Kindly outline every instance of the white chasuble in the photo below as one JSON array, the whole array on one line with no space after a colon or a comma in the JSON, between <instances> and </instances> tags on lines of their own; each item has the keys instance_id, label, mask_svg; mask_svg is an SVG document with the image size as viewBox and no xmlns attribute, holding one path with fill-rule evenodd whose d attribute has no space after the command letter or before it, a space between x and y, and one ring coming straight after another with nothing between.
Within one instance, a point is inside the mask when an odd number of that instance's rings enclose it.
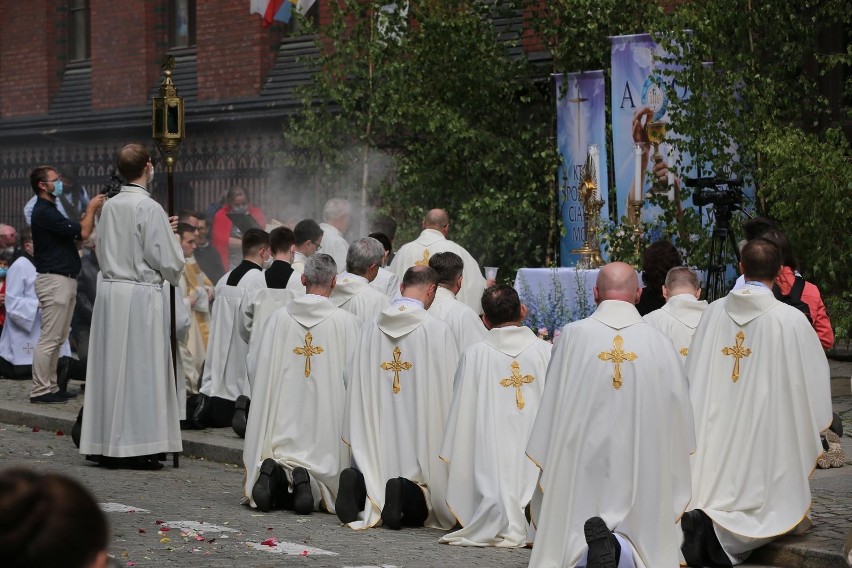
<instances>
[{"instance_id":1,"label":"white chasuble","mask_svg":"<svg viewBox=\"0 0 852 568\"><path fill-rule=\"evenodd\" d=\"M6 279L5 304L7 317L0 339L0 356L14 366L31 366L35 347L40 336L41 311L34 287L37 272L31 260L25 256L21 256L9 267ZM60 356L65 357L72 355L67 338L60 348Z\"/></svg>"},{"instance_id":2,"label":"white chasuble","mask_svg":"<svg viewBox=\"0 0 852 568\"><path fill-rule=\"evenodd\" d=\"M695 447L692 413L684 370L670 340L642 320L633 304L609 300L601 302L593 316L566 325L554 344L541 403L526 453L541 470L539 490L543 492L530 568L558 568L577 565L587 548L582 527L589 517L600 516L609 528L631 542L637 567L670 568L678 567L681 530L677 522L690 501L689 455Z\"/></svg>"},{"instance_id":3,"label":"white chasuble","mask_svg":"<svg viewBox=\"0 0 852 568\"><path fill-rule=\"evenodd\" d=\"M342 272L337 276L336 285L329 298L332 303L356 316L362 323L376 318L382 310L389 305L390 299L385 295L371 287L369 282L366 278L346 272Z\"/></svg>"},{"instance_id":4,"label":"white chasuble","mask_svg":"<svg viewBox=\"0 0 852 568\"><path fill-rule=\"evenodd\" d=\"M361 329L358 344L347 372L347 400L343 439L350 447L357 467L364 475L368 496L364 510L349 527L363 529L377 525L385 500L385 485L390 478L403 477L419 485L424 493L429 513L424 526L449 530L456 522L446 503L448 465L439 458L445 423L452 398L453 378L458 360L455 339L447 325L424 310L419 302L401 298L382 311L376 321L365 323Z\"/></svg>"},{"instance_id":5,"label":"white chasuble","mask_svg":"<svg viewBox=\"0 0 852 568\"><path fill-rule=\"evenodd\" d=\"M234 401L242 394L251 398L251 391L246 371L247 343L240 333L242 322L242 304L245 294L267 287L261 269L249 270L234 287L227 284L230 272L226 273L218 282L215 289L215 300L212 311L210 334L200 391L203 395Z\"/></svg>"},{"instance_id":6,"label":"white chasuble","mask_svg":"<svg viewBox=\"0 0 852 568\"><path fill-rule=\"evenodd\" d=\"M779 536L793 529L809 511L811 496L808 478L822 449L819 434L832 420L828 363L816 333L801 312L776 300L769 289L746 285L711 304L703 316L693 340L686 366L695 418L698 449L692 460L693 497L689 509L701 509L721 528L735 534L742 540Z\"/></svg>"},{"instance_id":7,"label":"white chasuble","mask_svg":"<svg viewBox=\"0 0 852 568\"><path fill-rule=\"evenodd\" d=\"M386 295L389 299L393 300L400 296L400 279L391 271L384 267L380 267L376 277L369 285L375 289Z\"/></svg>"},{"instance_id":8,"label":"white chasuble","mask_svg":"<svg viewBox=\"0 0 852 568\"><path fill-rule=\"evenodd\" d=\"M249 358L248 365L253 397L247 425L243 457L246 470L245 493L250 497L263 459L272 458L282 465L291 481L293 467L305 467L309 473L316 508L321 499L327 510L333 513L340 472L349 465L349 450L341 441L345 396L344 369L356 345L359 322L354 316L337 308L323 296L307 295L293 300L269 316Z\"/></svg>"},{"instance_id":9,"label":"white chasuble","mask_svg":"<svg viewBox=\"0 0 852 568\"><path fill-rule=\"evenodd\" d=\"M514 547L526 545L528 527L524 509L532 498L538 477L538 469L524 454L544 388L546 371L551 355L551 345L540 339L527 327L508 326L489 330L484 339L466 350L461 357L456 373L453 399L444 437L441 456L449 465L447 503L462 528L441 538L439 542L458 545Z\"/></svg>"},{"instance_id":10,"label":"white chasuble","mask_svg":"<svg viewBox=\"0 0 852 568\"><path fill-rule=\"evenodd\" d=\"M699 301L691 294L681 294L670 297L664 306L643 316L645 321L669 337L680 355L683 362L687 356L692 338L702 316L708 305L706 301Z\"/></svg>"},{"instance_id":11,"label":"white chasuble","mask_svg":"<svg viewBox=\"0 0 852 568\"><path fill-rule=\"evenodd\" d=\"M485 289L486 281L478 264L468 251L458 244L448 239L439 231L431 229L425 229L416 240L402 246L393 258L390 268L401 281L407 269L416 265L428 265L429 258L434 254L440 252L453 252L461 257L464 265L462 285L461 289L457 295L457 299L472 308L477 315L481 313L481 297Z\"/></svg>"},{"instance_id":12,"label":"white chasuble","mask_svg":"<svg viewBox=\"0 0 852 568\"><path fill-rule=\"evenodd\" d=\"M96 247L102 276L94 305L88 359L86 398L82 425L80 454L123 457L182 451L179 424L179 412L170 345L170 327L162 286L164 279L176 287L184 268L183 254L164 210L144 189L134 186L124 186L119 194L104 203L97 228Z\"/></svg>"},{"instance_id":13,"label":"white chasuble","mask_svg":"<svg viewBox=\"0 0 852 568\"><path fill-rule=\"evenodd\" d=\"M319 226L323 231L323 235L320 248L317 252L327 254L333 258L337 267L338 273L346 271L346 261L349 245L340 231L335 227L326 223L320 223Z\"/></svg>"},{"instance_id":14,"label":"white chasuble","mask_svg":"<svg viewBox=\"0 0 852 568\"><path fill-rule=\"evenodd\" d=\"M481 341L486 336L487 330L479 317L470 307L456 299L455 295L449 290L439 286L437 289L435 298L429 309L429 313L444 321L450 327L456 339L459 352L463 353L468 347Z\"/></svg>"}]
</instances>

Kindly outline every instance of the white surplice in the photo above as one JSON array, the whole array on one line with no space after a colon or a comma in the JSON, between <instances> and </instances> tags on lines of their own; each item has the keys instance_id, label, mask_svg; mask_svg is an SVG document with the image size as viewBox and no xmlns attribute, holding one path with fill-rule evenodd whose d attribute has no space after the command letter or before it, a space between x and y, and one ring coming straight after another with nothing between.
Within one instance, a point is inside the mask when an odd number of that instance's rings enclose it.
<instances>
[{"instance_id":1,"label":"white surplice","mask_svg":"<svg viewBox=\"0 0 852 568\"><path fill-rule=\"evenodd\" d=\"M452 397L453 379L458 360L455 338L447 325L424 310L420 302L401 298L382 311L376 321L365 323L360 332L358 344L347 372L347 399L343 438L350 447L357 467L364 475L368 496L364 509L350 526L355 529L369 528L380 522L380 514L385 502L385 485L390 478L403 477L419 485L424 492L429 514L424 524L428 527L450 529L456 522L446 504L447 464L439 458L444 428Z\"/></svg>"},{"instance_id":2,"label":"white surplice","mask_svg":"<svg viewBox=\"0 0 852 568\"><path fill-rule=\"evenodd\" d=\"M828 363L816 333L801 312L776 300L770 289L747 285L710 304L698 327L686 364L695 419L698 449L692 460L692 501L689 509L701 509L713 520L717 530L733 533L741 541L733 551L731 545L725 550L732 556L749 552L749 540L754 539L753 548L796 527L809 511L811 499L808 477L822 451L819 434L832 420ZM724 547L726 540L719 534Z\"/></svg>"},{"instance_id":3,"label":"white surplice","mask_svg":"<svg viewBox=\"0 0 852 568\"><path fill-rule=\"evenodd\" d=\"M538 469L525 456L526 447L540 402L552 345L540 339L527 327L509 326L490 330L482 341L478 342L463 353L456 372L454 394L440 455L449 465L447 503L463 528L442 537L439 542L470 546L518 547L526 544L528 527L524 509L532 498L538 477Z\"/></svg>"},{"instance_id":4,"label":"white surplice","mask_svg":"<svg viewBox=\"0 0 852 568\"><path fill-rule=\"evenodd\" d=\"M245 492L250 497L263 459L272 458L282 465L291 481L293 467L305 467L310 474L315 506L322 500L327 510L333 513L340 472L349 465L349 451L341 439L345 397L344 369L355 347L360 323L357 318L320 296L306 295L293 300L268 318L248 362L249 374L253 387L253 398L248 420L243 456L246 469Z\"/></svg>"},{"instance_id":5,"label":"white surplice","mask_svg":"<svg viewBox=\"0 0 852 568\"><path fill-rule=\"evenodd\" d=\"M462 246L448 239L439 231L432 229L424 229L416 240L402 246L393 258L390 268L401 281L407 269L416 265L428 265L429 257L439 252L452 252L460 256L464 263L462 287L457 296L458 300L470 306L476 314L481 314L481 297L485 288L486 281L477 262Z\"/></svg>"},{"instance_id":6,"label":"white surplice","mask_svg":"<svg viewBox=\"0 0 852 568\"><path fill-rule=\"evenodd\" d=\"M306 288L301 282L301 277L304 272L305 264L308 257L301 252L295 251L293 261L291 264L293 271L287 283L286 289L294 292L298 295L304 295L306 292Z\"/></svg>"},{"instance_id":7,"label":"white surplice","mask_svg":"<svg viewBox=\"0 0 852 568\"><path fill-rule=\"evenodd\" d=\"M337 266L338 274L346 270L346 260L349 248L349 244L345 239L340 231L335 227L326 223L320 223L319 226L323 231L323 235L320 248L317 252L330 255L334 260Z\"/></svg>"},{"instance_id":8,"label":"white surplice","mask_svg":"<svg viewBox=\"0 0 852 568\"><path fill-rule=\"evenodd\" d=\"M241 395L252 397L246 369L246 359L248 351L248 344L240 333L242 322L242 303L245 294L267 287L262 270L249 270L235 286L227 285L230 271L220 279L215 288L215 301L212 312L210 333L205 364L200 391L203 395L234 401Z\"/></svg>"},{"instance_id":9,"label":"white surplice","mask_svg":"<svg viewBox=\"0 0 852 568\"><path fill-rule=\"evenodd\" d=\"M390 299L384 294L371 287L369 281L365 278L345 271L337 275L336 285L329 298L332 303L354 315L362 322L370 321L377 317L381 311L389 305Z\"/></svg>"},{"instance_id":10,"label":"white surplice","mask_svg":"<svg viewBox=\"0 0 852 568\"><path fill-rule=\"evenodd\" d=\"M591 317L567 324L554 344L542 400L526 453L542 471L539 490L543 492L530 568L559 568L576 565L587 549L583 529L586 519L599 515L611 530L628 539L635 551L634 562L641 568L677 568L681 528L676 524L690 500L689 455L695 447L692 413L683 368L670 340L642 320L635 306L626 302L604 300Z\"/></svg>"},{"instance_id":11,"label":"white surplice","mask_svg":"<svg viewBox=\"0 0 852 568\"><path fill-rule=\"evenodd\" d=\"M692 339L702 316L708 305L705 300L698 301L693 294L680 294L670 297L664 306L643 316L645 321L669 337L680 355L683 362L687 356Z\"/></svg>"},{"instance_id":12,"label":"white surplice","mask_svg":"<svg viewBox=\"0 0 852 568\"><path fill-rule=\"evenodd\" d=\"M448 289L438 286L433 303L429 309L430 314L434 315L448 324L456 339L459 351L462 354L468 347L479 342L486 337L487 330L479 316L468 306L462 302Z\"/></svg>"},{"instance_id":13,"label":"white surplice","mask_svg":"<svg viewBox=\"0 0 852 568\"><path fill-rule=\"evenodd\" d=\"M369 285L375 289L381 292L387 296L392 300L400 296L400 279L392 272L384 267L380 267L376 277Z\"/></svg>"},{"instance_id":14,"label":"white surplice","mask_svg":"<svg viewBox=\"0 0 852 568\"><path fill-rule=\"evenodd\" d=\"M0 339L0 356L14 366L31 366L34 350L40 335L41 312L34 288L37 272L31 260L25 256L20 256L8 269L5 294L6 320ZM72 355L67 338L60 348L60 357L66 357Z\"/></svg>"},{"instance_id":15,"label":"white surplice","mask_svg":"<svg viewBox=\"0 0 852 568\"><path fill-rule=\"evenodd\" d=\"M164 279L176 287L184 268L184 258L177 238L162 207L141 187L124 185L119 194L104 203L97 228L96 243L102 278L99 283L93 311L80 450L84 454L124 457L178 451L182 450L177 396L169 342L170 328L162 287Z\"/></svg>"},{"instance_id":16,"label":"white surplice","mask_svg":"<svg viewBox=\"0 0 852 568\"><path fill-rule=\"evenodd\" d=\"M256 351L266 322L273 313L284 307L292 300L302 295L287 289L262 288L245 292L242 300L239 333L248 346L247 359L251 358ZM251 387L251 377L249 373L248 378Z\"/></svg>"}]
</instances>

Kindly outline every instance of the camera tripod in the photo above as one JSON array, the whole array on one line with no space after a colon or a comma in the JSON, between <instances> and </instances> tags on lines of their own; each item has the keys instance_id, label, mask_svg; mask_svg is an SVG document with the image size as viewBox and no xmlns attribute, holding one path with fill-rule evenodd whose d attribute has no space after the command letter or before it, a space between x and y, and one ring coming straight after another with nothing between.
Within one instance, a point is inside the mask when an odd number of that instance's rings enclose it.
<instances>
[{"instance_id":1,"label":"camera tripod","mask_svg":"<svg viewBox=\"0 0 852 568\"><path fill-rule=\"evenodd\" d=\"M728 287L725 278L727 266L739 262L739 252L733 230L730 226L733 208L726 205L716 205L715 210L715 223L713 228L707 267L705 293L707 301L711 302L726 295L728 291ZM730 253L726 253L726 245L730 247Z\"/></svg>"}]
</instances>

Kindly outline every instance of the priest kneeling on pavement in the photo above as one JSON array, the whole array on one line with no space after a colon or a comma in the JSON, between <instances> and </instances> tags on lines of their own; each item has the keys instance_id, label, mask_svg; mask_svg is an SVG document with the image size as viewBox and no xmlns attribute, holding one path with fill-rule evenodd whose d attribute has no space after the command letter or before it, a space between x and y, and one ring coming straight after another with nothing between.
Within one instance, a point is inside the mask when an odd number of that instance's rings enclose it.
<instances>
[{"instance_id":1,"label":"priest kneeling on pavement","mask_svg":"<svg viewBox=\"0 0 852 568\"><path fill-rule=\"evenodd\" d=\"M811 499L808 477L823 449L818 434L832 422L829 366L817 334L802 312L775 299L771 287L782 266L780 249L770 241L759 237L743 246L740 265L746 284L710 305L697 328L686 364L695 419L698 450L692 458L692 503L681 521L684 537L682 551L689 566L732 566L743 562L754 549L790 532L802 532L812 525L807 517Z\"/></svg>"},{"instance_id":2,"label":"priest kneeling on pavement","mask_svg":"<svg viewBox=\"0 0 852 568\"><path fill-rule=\"evenodd\" d=\"M447 505L447 464L438 457L452 396L454 373L459 359L455 339L449 327L427 311L435 297L438 276L429 266L415 266L405 272L401 288L402 296L381 312L378 317L361 328L359 341L348 370L346 417L344 421L343 439L350 445L356 468L347 468L341 473L340 488L335 506L339 519L354 529L365 529L381 523L392 529L416 525L449 530L456 522Z\"/></svg>"},{"instance_id":3,"label":"priest kneeling on pavement","mask_svg":"<svg viewBox=\"0 0 852 568\"><path fill-rule=\"evenodd\" d=\"M252 505L263 511L279 508L291 508L298 514L308 514L322 506L333 514L340 470L349 464L349 453L341 438L345 398L344 369L356 345L359 322L355 316L335 306L327 299L335 285L337 266L330 255L316 254L307 259L303 273L299 275L308 294L293 300L268 318L256 350L247 362L254 398L248 420L243 457L246 470L245 490Z\"/></svg>"},{"instance_id":4,"label":"priest kneeling on pavement","mask_svg":"<svg viewBox=\"0 0 852 568\"><path fill-rule=\"evenodd\" d=\"M666 301L664 306L643 316L645 321L669 337L684 361L687 356L692 339L703 313L709 304L705 301L699 300L701 291L698 277L690 268L683 266L670 269L666 276L665 283L662 288L662 294Z\"/></svg>"},{"instance_id":5,"label":"priest kneeling on pavement","mask_svg":"<svg viewBox=\"0 0 852 568\"><path fill-rule=\"evenodd\" d=\"M518 547L526 544L529 526L524 510L532 499L538 478L538 470L524 453L541 399L547 367L551 357L551 344L540 339L523 323L527 308L521 304L517 292L510 286L501 285L488 288L481 298L486 325L490 328L484 338L463 353L455 375L454 394L445 433L441 456L449 465L448 504L462 528L441 538L438 542L467 546ZM440 256L454 253L440 253L432 257L430 263Z\"/></svg>"},{"instance_id":6,"label":"priest kneeling on pavement","mask_svg":"<svg viewBox=\"0 0 852 568\"><path fill-rule=\"evenodd\" d=\"M541 403L526 453L541 470L539 485L541 505L530 568L561 568L567 566L673 568L678 567L679 518L690 501L689 455L695 448L692 412L680 359L669 339L643 321L634 305L639 295L637 272L625 263L611 263L601 268L593 294L599 307L589 318L567 324L554 344Z\"/></svg>"}]
</instances>

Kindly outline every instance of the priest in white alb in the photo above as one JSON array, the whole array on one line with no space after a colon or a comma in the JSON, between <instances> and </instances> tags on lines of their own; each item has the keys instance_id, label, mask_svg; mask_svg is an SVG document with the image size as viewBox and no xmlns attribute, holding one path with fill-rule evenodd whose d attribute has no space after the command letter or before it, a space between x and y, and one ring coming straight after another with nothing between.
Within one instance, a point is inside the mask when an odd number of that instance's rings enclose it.
<instances>
[{"instance_id":1,"label":"priest in white alb","mask_svg":"<svg viewBox=\"0 0 852 568\"><path fill-rule=\"evenodd\" d=\"M759 238L748 242L742 249L740 268L745 277L745 284L709 306L696 331L686 364L695 419L698 449L692 460L692 502L681 523L684 535L683 554L689 566L729 566L742 563L754 549L790 532L800 532L808 528L811 494L808 477L823 449L818 434L832 422L829 366L817 335L801 311L775 299L771 287L781 268L781 251L774 242Z\"/></svg>"},{"instance_id":2,"label":"priest in white alb","mask_svg":"<svg viewBox=\"0 0 852 568\"><path fill-rule=\"evenodd\" d=\"M184 268L184 259L178 239L162 206L151 198L148 188L154 175L154 167L146 150L138 144L129 144L120 150L117 159L119 173L128 180L119 193L104 204L97 229L96 245L102 275L93 311L86 384L86 398L82 424L80 452L95 459L103 466L154 470L162 467L157 454L182 451L177 393L169 339L169 323L162 287L164 280L176 287Z\"/></svg>"},{"instance_id":3,"label":"priest in white alb","mask_svg":"<svg viewBox=\"0 0 852 568\"><path fill-rule=\"evenodd\" d=\"M625 263L611 263L601 268L594 291L597 310L588 318L567 324L555 342L540 406L526 452L541 471L538 491L543 492L530 568L594 567L599 568L674 568L678 567L680 530L677 522L690 500L689 454L695 449L694 431L686 379L678 355L669 339L642 319L634 305L640 294L635 270Z\"/></svg>"},{"instance_id":4,"label":"priest in white alb","mask_svg":"<svg viewBox=\"0 0 852 568\"><path fill-rule=\"evenodd\" d=\"M522 323L527 313L514 288L502 285L488 288L483 295L482 304L485 321L489 328L485 338L462 353L455 377L454 394L440 455L449 465L447 503L462 528L442 537L438 542L466 546L518 547L526 544L529 526L524 512L532 498L538 478L538 469L525 456L525 450L544 388L546 371L551 355L551 344L540 339Z\"/></svg>"},{"instance_id":5,"label":"priest in white alb","mask_svg":"<svg viewBox=\"0 0 852 568\"><path fill-rule=\"evenodd\" d=\"M339 519L354 529L365 529L381 523L392 529L415 525L449 530L456 522L447 505L447 464L439 458L445 423L452 398L453 378L458 360L455 338L447 325L427 311L434 298L437 285L437 273L426 265L406 270L402 284L402 296L382 312L376 320L364 324L347 375L347 400L342 439L350 446L356 468L346 468L341 474L339 491L335 507Z\"/></svg>"},{"instance_id":6,"label":"priest in white alb","mask_svg":"<svg viewBox=\"0 0 852 568\"><path fill-rule=\"evenodd\" d=\"M449 233L450 221L448 213L442 209L433 209L428 212L422 222L422 232L415 240L402 246L395 255L391 263L390 269L401 279L408 268L415 266L427 266L431 255L440 252L453 252L462 258L464 265L464 274L463 286L457 295L457 299L472 308L477 315L481 313L481 296L486 286L486 281L478 264L468 251L460 245L446 238Z\"/></svg>"},{"instance_id":7,"label":"priest in white alb","mask_svg":"<svg viewBox=\"0 0 852 568\"><path fill-rule=\"evenodd\" d=\"M320 251L331 256L335 261L339 271L343 271L346 265L346 259L349 249L349 245L344 236L349 227L351 218L351 204L344 198L335 197L326 201L323 210L323 222L319 225L323 232L323 237Z\"/></svg>"},{"instance_id":8,"label":"priest in white alb","mask_svg":"<svg viewBox=\"0 0 852 568\"><path fill-rule=\"evenodd\" d=\"M328 298L335 285L337 268L331 256L319 253L309 257L301 276L308 293L293 300L270 316L248 361L249 376L253 386L253 403L248 418L243 456L246 473L244 488L252 506L265 512L278 507L292 509L298 514L307 514L322 507L333 514L340 472L349 465L349 451L341 439L345 398L344 369L355 347L360 323L355 316L335 306Z\"/></svg>"},{"instance_id":9,"label":"priest in white alb","mask_svg":"<svg viewBox=\"0 0 852 568\"><path fill-rule=\"evenodd\" d=\"M227 427L232 425L236 401L241 396L252 397L246 371L247 343L240 334L243 298L245 293L267 287L262 268L271 258L268 233L260 229L249 229L242 235L242 248L243 258L240 264L221 278L215 289L216 300L212 312L210 335L198 402L193 417L194 422L201 427Z\"/></svg>"},{"instance_id":10,"label":"priest in white alb","mask_svg":"<svg viewBox=\"0 0 852 568\"><path fill-rule=\"evenodd\" d=\"M428 265L437 271L439 279L435 300L429 309L430 313L445 321L454 333L460 353L464 352L467 347L479 342L485 337L487 331L478 314L470 307L457 299L457 295L463 286L463 278L464 262L460 256L451 252L445 252L432 255Z\"/></svg>"},{"instance_id":11,"label":"priest in white alb","mask_svg":"<svg viewBox=\"0 0 852 568\"><path fill-rule=\"evenodd\" d=\"M700 320L708 305L707 301L699 300L701 290L697 275L688 267L683 266L670 269L666 276L662 294L666 301L664 306L643 316L645 321L669 337L684 362L688 354L691 341Z\"/></svg>"},{"instance_id":12,"label":"priest in white alb","mask_svg":"<svg viewBox=\"0 0 852 568\"><path fill-rule=\"evenodd\" d=\"M384 255L384 247L375 239L368 237L355 241L350 245L346 258L346 270L340 273L335 288L331 293L330 300L337 306L353 314L362 322L370 321L379 315L381 311L389 305L390 300L388 296L369 285L375 278L380 266L381 260Z\"/></svg>"}]
</instances>

